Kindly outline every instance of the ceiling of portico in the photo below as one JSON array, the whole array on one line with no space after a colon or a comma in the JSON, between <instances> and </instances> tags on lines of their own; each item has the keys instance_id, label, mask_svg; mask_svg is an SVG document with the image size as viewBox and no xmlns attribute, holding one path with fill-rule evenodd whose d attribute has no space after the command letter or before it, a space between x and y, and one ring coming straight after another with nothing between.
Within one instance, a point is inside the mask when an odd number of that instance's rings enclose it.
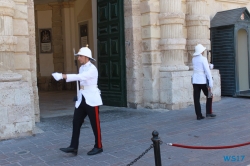
<instances>
[{"instance_id":1,"label":"ceiling of portico","mask_svg":"<svg viewBox=\"0 0 250 166\"><path fill-rule=\"evenodd\" d=\"M63 2L76 1L74 0L34 0L34 4L39 5L40 4L44 4L58 2Z\"/></svg>"}]
</instances>

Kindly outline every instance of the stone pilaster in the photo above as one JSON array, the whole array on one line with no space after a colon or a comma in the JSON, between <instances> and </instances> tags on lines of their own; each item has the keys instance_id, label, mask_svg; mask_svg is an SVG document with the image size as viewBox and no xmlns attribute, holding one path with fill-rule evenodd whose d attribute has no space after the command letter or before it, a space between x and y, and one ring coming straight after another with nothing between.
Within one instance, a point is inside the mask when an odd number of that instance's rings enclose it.
<instances>
[{"instance_id":1,"label":"stone pilaster","mask_svg":"<svg viewBox=\"0 0 250 166\"><path fill-rule=\"evenodd\" d=\"M19 2L18 4L11 0L0 0L0 93L0 140L20 136L33 134L32 133L34 125L34 112L32 109L31 96L32 98L30 82L28 80L30 79L28 70L30 65L29 62L29 58L26 53L29 51L29 39L25 37L28 36L27 15L27 6ZM19 73L19 69L25 69L26 71ZM25 74L27 77L26 79Z\"/></svg>"},{"instance_id":2,"label":"stone pilaster","mask_svg":"<svg viewBox=\"0 0 250 166\"><path fill-rule=\"evenodd\" d=\"M206 0L198 0L200 1L194 0L187 0L186 4L187 12L186 20L187 32L187 43L188 63L188 64L191 70L192 68L192 56L194 52L195 45L200 44L201 44L207 48L207 50L210 50L210 39L209 41L210 36L209 32L210 20L208 10L207 11L208 7ZM207 56L207 52L205 52L204 56L206 56L210 62L210 58L211 57Z\"/></svg>"},{"instance_id":3,"label":"stone pilaster","mask_svg":"<svg viewBox=\"0 0 250 166\"><path fill-rule=\"evenodd\" d=\"M35 21L34 4L33 0L27 0L28 10L28 23L29 41L29 50L28 54L30 59L30 63L31 79L31 83L33 94L31 98L32 107L34 111L35 117L35 122L39 122L40 120L40 114L39 101L37 83L37 68L36 66L37 62L36 55L39 55L37 54L36 53L36 43L35 36L36 38L35 25Z\"/></svg>"},{"instance_id":4,"label":"stone pilaster","mask_svg":"<svg viewBox=\"0 0 250 166\"><path fill-rule=\"evenodd\" d=\"M64 68L64 72L67 73L77 73L74 61L73 50L73 48L77 48L76 47L77 40L75 35L72 35L72 30L76 29L77 25L73 24L72 25L72 20L74 20L76 18L74 10L74 2L64 2L62 11L63 13L64 26L63 33L64 35L67 40L65 40L63 41L65 54L64 60L65 60ZM72 84L68 84L67 82L66 86L70 86ZM92 51L92 56L94 56L94 52ZM79 15L83 16L86 14L81 14ZM88 43L89 45L91 44L89 43ZM93 50L91 48L89 49ZM68 89L71 87L67 88ZM83 11L85 11L84 9ZM80 22L79 20L78 22ZM77 49L76 51L78 51ZM86 9L86 6L85 7Z\"/></svg>"},{"instance_id":5,"label":"stone pilaster","mask_svg":"<svg viewBox=\"0 0 250 166\"><path fill-rule=\"evenodd\" d=\"M142 98L143 93L142 84L143 84L142 63L142 52L141 48L142 42L141 33L141 20L140 5L140 1L138 0L134 1L130 0L125 0L124 4L125 36L126 44L126 70L127 76L126 74L127 82L127 103L128 107L135 108L137 108L142 107L143 97Z\"/></svg>"},{"instance_id":6,"label":"stone pilaster","mask_svg":"<svg viewBox=\"0 0 250 166\"><path fill-rule=\"evenodd\" d=\"M180 0L160 0L160 15L159 15L161 30L161 37L160 46L162 53L162 64L160 70L163 71L178 71L189 70L188 66L185 66L184 61L184 52L186 44L186 39L184 38L183 27L185 19L185 15L182 11L182 5L181 7L182 1Z\"/></svg>"},{"instance_id":7,"label":"stone pilaster","mask_svg":"<svg viewBox=\"0 0 250 166\"><path fill-rule=\"evenodd\" d=\"M158 108L159 106L159 70L161 62L161 54L159 46L160 38L160 29L159 18L158 16L160 11L159 6L159 1L157 0L151 0L147 1L145 0L141 0L140 8L141 14L142 39L142 54L143 76L143 107L150 108Z\"/></svg>"},{"instance_id":8,"label":"stone pilaster","mask_svg":"<svg viewBox=\"0 0 250 166\"><path fill-rule=\"evenodd\" d=\"M35 20L35 30L36 28L35 34L36 38L35 36L36 41L35 39L36 49L36 56L37 54L36 59L36 65L37 77L40 77L41 76L40 69L40 65L39 50L39 38L38 23L37 11L35 8L35 14L34 12Z\"/></svg>"},{"instance_id":9,"label":"stone pilaster","mask_svg":"<svg viewBox=\"0 0 250 166\"><path fill-rule=\"evenodd\" d=\"M64 72L64 61L63 42L63 28L62 17L63 19L62 13L63 3L49 3L49 4L52 8L52 42L53 48L52 46L53 52L53 56L54 70L58 72Z\"/></svg>"}]
</instances>

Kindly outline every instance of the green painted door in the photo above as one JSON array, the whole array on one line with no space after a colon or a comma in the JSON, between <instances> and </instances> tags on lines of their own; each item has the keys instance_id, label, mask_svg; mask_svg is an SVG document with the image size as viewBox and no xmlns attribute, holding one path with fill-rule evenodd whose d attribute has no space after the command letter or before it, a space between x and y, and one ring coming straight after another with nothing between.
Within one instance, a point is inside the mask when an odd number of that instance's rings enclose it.
<instances>
[{"instance_id":1,"label":"green painted door","mask_svg":"<svg viewBox=\"0 0 250 166\"><path fill-rule=\"evenodd\" d=\"M126 77L125 54L124 29L124 19L123 4L123 0L97 0L97 27L98 49L98 65L99 75L98 86L101 91L101 95L103 100L103 105L126 107Z\"/></svg>"}]
</instances>

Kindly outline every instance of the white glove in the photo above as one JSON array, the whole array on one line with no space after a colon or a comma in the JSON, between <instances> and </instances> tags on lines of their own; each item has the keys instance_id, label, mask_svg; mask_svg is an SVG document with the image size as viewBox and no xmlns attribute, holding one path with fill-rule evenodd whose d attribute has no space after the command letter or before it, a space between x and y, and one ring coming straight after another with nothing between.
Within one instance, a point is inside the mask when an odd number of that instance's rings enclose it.
<instances>
[{"instance_id":1,"label":"white glove","mask_svg":"<svg viewBox=\"0 0 250 166\"><path fill-rule=\"evenodd\" d=\"M62 74L63 73L54 72L56 73L52 73L52 75L56 81L58 81L62 79L63 79Z\"/></svg>"},{"instance_id":2,"label":"white glove","mask_svg":"<svg viewBox=\"0 0 250 166\"><path fill-rule=\"evenodd\" d=\"M214 67L214 65L213 64L209 64L209 68L212 70Z\"/></svg>"}]
</instances>

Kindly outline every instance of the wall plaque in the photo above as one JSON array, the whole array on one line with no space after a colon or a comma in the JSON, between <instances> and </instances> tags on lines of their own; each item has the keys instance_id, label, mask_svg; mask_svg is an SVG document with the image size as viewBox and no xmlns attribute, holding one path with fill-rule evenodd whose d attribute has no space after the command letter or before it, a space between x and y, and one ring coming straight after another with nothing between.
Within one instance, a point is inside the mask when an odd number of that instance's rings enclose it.
<instances>
[{"instance_id":1,"label":"wall plaque","mask_svg":"<svg viewBox=\"0 0 250 166\"><path fill-rule=\"evenodd\" d=\"M40 38L40 53L52 53L52 36L51 36L52 34L51 29L41 29L39 30Z\"/></svg>"},{"instance_id":2,"label":"wall plaque","mask_svg":"<svg viewBox=\"0 0 250 166\"><path fill-rule=\"evenodd\" d=\"M79 29L80 27L80 47L86 47L86 46L88 43L88 24L87 23L83 23L82 25L81 23Z\"/></svg>"}]
</instances>

